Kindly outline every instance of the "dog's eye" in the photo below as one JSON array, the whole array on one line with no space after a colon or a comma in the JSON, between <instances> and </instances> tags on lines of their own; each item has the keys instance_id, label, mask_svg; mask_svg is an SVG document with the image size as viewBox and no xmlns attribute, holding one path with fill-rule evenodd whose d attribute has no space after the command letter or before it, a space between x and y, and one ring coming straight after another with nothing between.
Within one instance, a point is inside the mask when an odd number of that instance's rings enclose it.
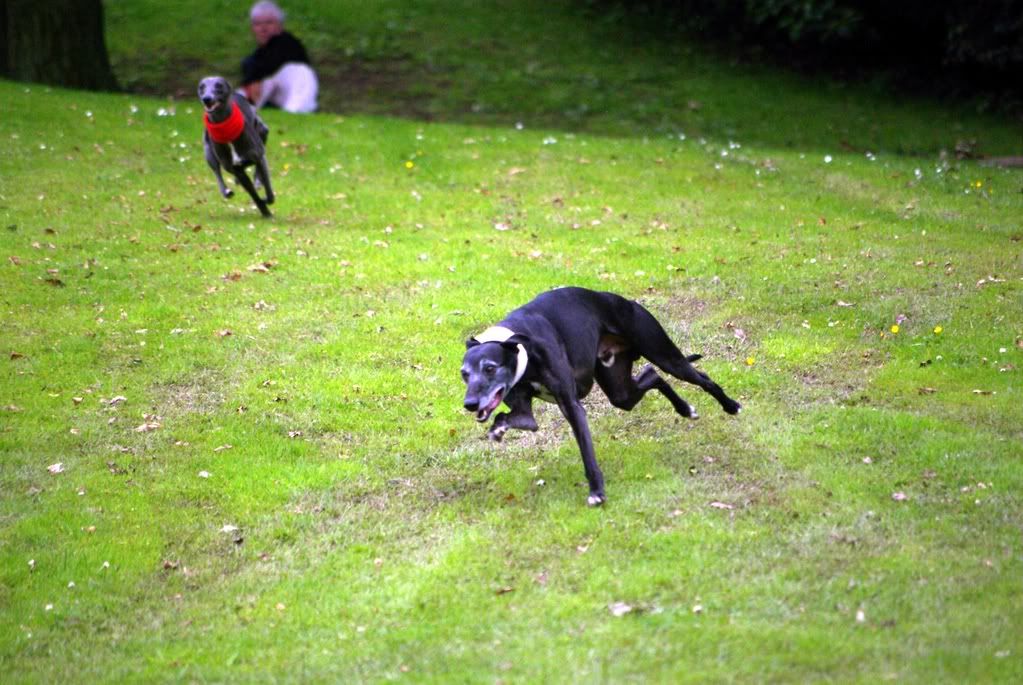
<instances>
[{"instance_id":1,"label":"dog's eye","mask_svg":"<svg viewBox=\"0 0 1023 685\"><path fill-rule=\"evenodd\" d=\"M466 370L462 370L460 376L461 374L461 377L464 382L468 382L469 374Z\"/></svg>"},{"instance_id":2,"label":"dog's eye","mask_svg":"<svg viewBox=\"0 0 1023 685\"><path fill-rule=\"evenodd\" d=\"M494 376L497 366L491 364L483 367L483 371L486 376L490 377Z\"/></svg>"}]
</instances>

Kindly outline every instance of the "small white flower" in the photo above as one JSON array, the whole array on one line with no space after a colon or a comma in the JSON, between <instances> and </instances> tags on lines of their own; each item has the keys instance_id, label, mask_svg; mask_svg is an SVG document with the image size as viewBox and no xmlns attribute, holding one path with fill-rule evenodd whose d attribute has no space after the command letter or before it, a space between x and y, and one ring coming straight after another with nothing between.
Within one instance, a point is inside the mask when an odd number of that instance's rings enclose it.
<instances>
[{"instance_id":1,"label":"small white flower","mask_svg":"<svg viewBox=\"0 0 1023 685\"><path fill-rule=\"evenodd\" d=\"M824 161L827 165L831 163L833 159L831 155L825 155L824 157Z\"/></svg>"}]
</instances>

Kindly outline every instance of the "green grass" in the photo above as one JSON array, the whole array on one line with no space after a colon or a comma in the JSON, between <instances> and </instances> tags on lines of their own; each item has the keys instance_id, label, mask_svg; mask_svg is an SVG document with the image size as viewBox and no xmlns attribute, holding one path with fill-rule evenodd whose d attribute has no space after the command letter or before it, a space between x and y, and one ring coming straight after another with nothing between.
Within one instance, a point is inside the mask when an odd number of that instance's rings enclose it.
<instances>
[{"instance_id":1,"label":"green grass","mask_svg":"<svg viewBox=\"0 0 1023 685\"><path fill-rule=\"evenodd\" d=\"M932 102L900 102L864 87L813 82L708 56L697 44L643 41L566 3L317 3L295 1L286 8L326 72L343 74L348 60L401 88L327 92L329 112L303 117L267 111L277 216L266 222L241 197L221 201L202 158L193 80L214 70L230 75L249 40L231 3L180 6L108 1L108 43L122 84L184 98L89 94L0 82L0 354L0 670L6 682L238 681L609 682L803 681L1016 682L1023 678L1023 499L1023 395L1023 175L940 154L969 139L985 154L1019 154L1018 125ZM586 404L610 498L606 508L590 511L577 447L557 411L540 407L541 431L490 445L460 405L462 341L541 291L564 284L610 289L641 300L746 410L733 419L697 390L681 388L704 418L683 423L658 396L622 414L595 393ZM618 618L608 608L618 601L634 608Z\"/></svg>"}]
</instances>

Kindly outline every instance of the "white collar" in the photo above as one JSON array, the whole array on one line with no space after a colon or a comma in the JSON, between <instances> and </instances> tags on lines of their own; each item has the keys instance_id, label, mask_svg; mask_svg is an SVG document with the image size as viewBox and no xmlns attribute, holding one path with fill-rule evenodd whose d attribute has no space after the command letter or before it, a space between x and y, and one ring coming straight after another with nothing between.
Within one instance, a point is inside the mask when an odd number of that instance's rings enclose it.
<instances>
[{"instance_id":1,"label":"white collar","mask_svg":"<svg viewBox=\"0 0 1023 685\"><path fill-rule=\"evenodd\" d=\"M479 343L494 342L502 343L516 334L511 330L502 326L492 326L473 338ZM509 390L521 379L525 372L528 361L528 356L527 352L522 344L518 342L517 346L518 352L517 359L517 363L515 375L507 390Z\"/></svg>"}]
</instances>

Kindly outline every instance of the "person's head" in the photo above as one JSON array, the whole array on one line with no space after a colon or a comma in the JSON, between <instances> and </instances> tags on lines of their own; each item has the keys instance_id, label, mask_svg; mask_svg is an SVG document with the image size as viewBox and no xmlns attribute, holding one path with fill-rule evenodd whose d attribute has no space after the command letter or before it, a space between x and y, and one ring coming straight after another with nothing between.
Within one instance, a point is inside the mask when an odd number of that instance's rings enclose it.
<instances>
[{"instance_id":1,"label":"person's head","mask_svg":"<svg viewBox=\"0 0 1023 685\"><path fill-rule=\"evenodd\" d=\"M264 46L269 40L283 31L284 13L277 4L269 0L261 0L253 5L250 11L250 20L252 32L259 46Z\"/></svg>"}]
</instances>

